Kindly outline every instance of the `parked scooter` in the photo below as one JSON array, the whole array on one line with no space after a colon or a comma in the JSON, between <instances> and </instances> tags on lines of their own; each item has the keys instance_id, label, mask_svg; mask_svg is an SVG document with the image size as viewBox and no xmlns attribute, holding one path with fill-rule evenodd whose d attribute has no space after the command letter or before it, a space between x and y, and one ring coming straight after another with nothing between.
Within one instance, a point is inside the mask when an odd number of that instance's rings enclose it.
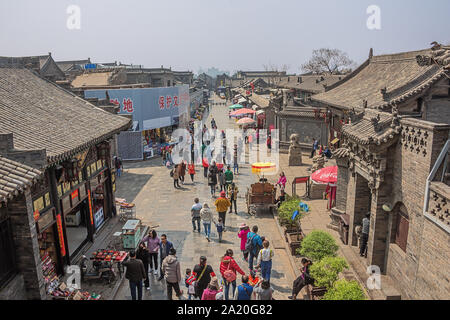
<instances>
[{"instance_id":1,"label":"parked scooter","mask_svg":"<svg viewBox=\"0 0 450 320\"><path fill-rule=\"evenodd\" d=\"M116 279L116 273L113 266L113 262L103 261L92 261L92 268L88 269L88 264L89 260L84 254L80 262L81 280L83 281L87 280L88 281L101 279L99 280L107 280L109 284Z\"/></svg>"}]
</instances>

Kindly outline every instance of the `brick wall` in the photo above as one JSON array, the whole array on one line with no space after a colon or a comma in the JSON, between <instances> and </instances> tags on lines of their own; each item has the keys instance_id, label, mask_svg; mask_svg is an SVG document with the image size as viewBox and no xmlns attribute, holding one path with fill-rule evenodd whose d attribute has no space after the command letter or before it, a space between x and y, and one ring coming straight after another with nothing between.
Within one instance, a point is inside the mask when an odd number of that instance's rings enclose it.
<instances>
[{"instance_id":1,"label":"brick wall","mask_svg":"<svg viewBox=\"0 0 450 320\"><path fill-rule=\"evenodd\" d=\"M36 226L33 215L31 195L29 190L21 194L8 204L7 210L11 220L13 238L16 250L16 260L19 272L23 277L23 281L26 291L27 299L46 299L45 288L41 263L41 259L39 253L39 247L37 237Z\"/></svg>"}]
</instances>

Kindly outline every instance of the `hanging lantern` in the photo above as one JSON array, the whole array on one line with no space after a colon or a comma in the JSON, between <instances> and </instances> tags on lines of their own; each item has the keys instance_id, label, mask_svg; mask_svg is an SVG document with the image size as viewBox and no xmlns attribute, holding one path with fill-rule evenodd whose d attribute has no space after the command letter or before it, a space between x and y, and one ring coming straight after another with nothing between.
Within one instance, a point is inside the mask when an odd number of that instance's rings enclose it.
<instances>
[{"instance_id":1,"label":"hanging lantern","mask_svg":"<svg viewBox=\"0 0 450 320\"><path fill-rule=\"evenodd\" d=\"M78 171L79 173L78 162L80 160L74 159L67 161L64 165L66 176L66 180L70 181L74 181L78 180Z\"/></svg>"},{"instance_id":2,"label":"hanging lantern","mask_svg":"<svg viewBox=\"0 0 450 320\"><path fill-rule=\"evenodd\" d=\"M109 143L102 143L97 147L98 153L98 158L106 160L109 153Z\"/></svg>"}]
</instances>

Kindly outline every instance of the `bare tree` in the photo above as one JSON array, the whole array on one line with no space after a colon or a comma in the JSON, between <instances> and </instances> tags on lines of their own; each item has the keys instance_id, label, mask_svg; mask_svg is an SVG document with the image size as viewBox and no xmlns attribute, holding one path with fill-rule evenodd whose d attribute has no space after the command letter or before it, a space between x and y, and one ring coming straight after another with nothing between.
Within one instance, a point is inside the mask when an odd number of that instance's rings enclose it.
<instances>
[{"instance_id":1,"label":"bare tree","mask_svg":"<svg viewBox=\"0 0 450 320\"><path fill-rule=\"evenodd\" d=\"M346 69L351 69L355 63L348 57L347 53L337 49L320 48L322 49L314 50L313 49L312 56L309 61L308 61L300 67L305 72L311 72L316 74L325 73L335 74L340 73Z\"/></svg>"},{"instance_id":2,"label":"bare tree","mask_svg":"<svg viewBox=\"0 0 450 320\"><path fill-rule=\"evenodd\" d=\"M274 85L275 83L275 79L277 78L277 74L275 73L281 72L286 72L289 70L290 66L291 65L284 64L280 66L280 67L276 65L269 62L268 64L263 64L264 71L269 71L276 72L270 76L268 77L269 81L269 85Z\"/></svg>"}]
</instances>

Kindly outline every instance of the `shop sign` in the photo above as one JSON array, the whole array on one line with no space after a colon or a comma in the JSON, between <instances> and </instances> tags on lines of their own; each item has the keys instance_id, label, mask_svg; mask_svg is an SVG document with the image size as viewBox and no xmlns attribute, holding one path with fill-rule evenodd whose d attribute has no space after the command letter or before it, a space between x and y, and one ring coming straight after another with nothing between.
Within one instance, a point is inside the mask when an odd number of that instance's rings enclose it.
<instances>
[{"instance_id":1,"label":"shop sign","mask_svg":"<svg viewBox=\"0 0 450 320\"><path fill-rule=\"evenodd\" d=\"M66 254L65 244L64 241L62 223L61 214L57 214L56 219L58 232L59 240L61 251L61 255L64 257Z\"/></svg>"},{"instance_id":2,"label":"shop sign","mask_svg":"<svg viewBox=\"0 0 450 320\"><path fill-rule=\"evenodd\" d=\"M94 218L95 228L98 228L104 220L104 217L103 208L101 208L95 213Z\"/></svg>"},{"instance_id":3,"label":"shop sign","mask_svg":"<svg viewBox=\"0 0 450 320\"><path fill-rule=\"evenodd\" d=\"M79 197L79 190L77 189L74 191L73 191L71 195L72 199L73 201L74 199Z\"/></svg>"},{"instance_id":4,"label":"shop sign","mask_svg":"<svg viewBox=\"0 0 450 320\"><path fill-rule=\"evenodd\" d=\"M88 199L89 207L90 217L91 225L95 224L94 223L93 217L92 206L91 196L91 192L92 191L88 190Z\"/></svg>"}]
</instances>

